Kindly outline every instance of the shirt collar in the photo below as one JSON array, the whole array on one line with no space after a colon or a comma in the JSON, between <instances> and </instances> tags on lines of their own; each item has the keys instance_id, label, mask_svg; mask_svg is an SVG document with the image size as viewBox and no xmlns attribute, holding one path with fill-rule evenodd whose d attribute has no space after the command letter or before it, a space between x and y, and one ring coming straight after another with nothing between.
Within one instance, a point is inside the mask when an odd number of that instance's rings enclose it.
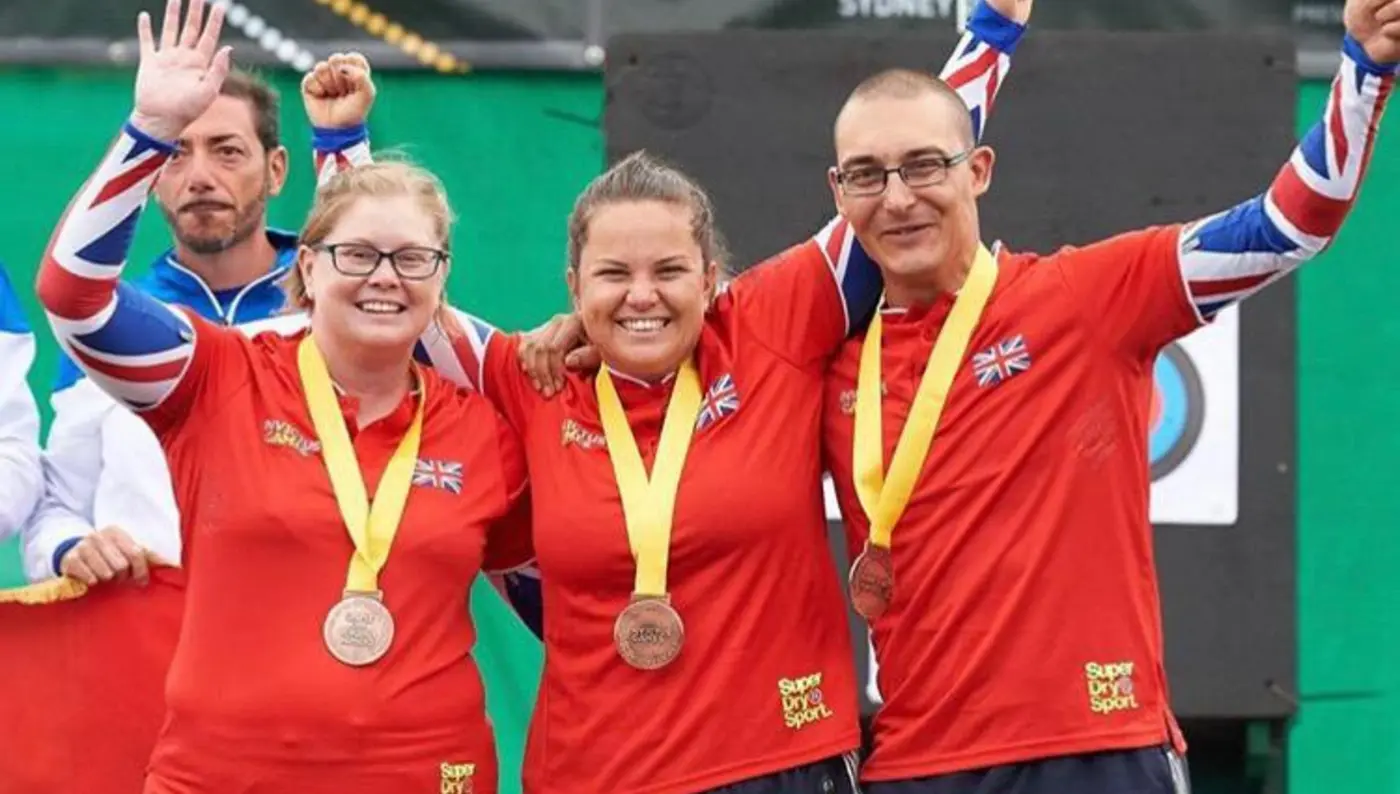
<instances>
[{"instance_id":1,"label":"shirt collar","mask_svg":"<svg viewBox=\"0 0 1400 794\"><path fill-rule=\"evenodd\" d=\"M632 376L622 372L609 365L605 365L608 371L613 378L648 390L658 388L669 386L674 379L676 374L674 371L668 374L659 380L650 381Z\"/></svg>"},{"instance_id":2,"label":"shirt collar","mask_svg":"<svg viewBox=\"0 0 1400 794\"><path fill-rule=\"evenodd\" d=\"M882 293L878 312L883 316L891 318L912 315L921 316L933 307L920 307L912 312L909 307L898 307L888 305L886 296ZM999 260L1001 255L1002 243L998 239L989 248L992 257ZM940 303L945 299L953 300L960 294L961 289L954 291L951 295L945 294L940 295L933 305Z\"/></svg>"},{"instance_id":3,"label":"shirt collar","mask_svg":"<svg viewBox=\"0 0 1400 794\"><path fill-rule=\"evenodd\" d=\"M152 263L146 283L158 297L192 307L210 319L217 319L226 323L234 323L246 318L247 312L238 312L240 304L249 303L254 316L261 317L281 306L282 298L278 281L294 265L298 244L295 234L270 228L265 232L268 240L278 252L273 269L237 289L237 295L225 305L200 275L179 262L173 248L164 252Z\"/></svg>"}]
</instances>

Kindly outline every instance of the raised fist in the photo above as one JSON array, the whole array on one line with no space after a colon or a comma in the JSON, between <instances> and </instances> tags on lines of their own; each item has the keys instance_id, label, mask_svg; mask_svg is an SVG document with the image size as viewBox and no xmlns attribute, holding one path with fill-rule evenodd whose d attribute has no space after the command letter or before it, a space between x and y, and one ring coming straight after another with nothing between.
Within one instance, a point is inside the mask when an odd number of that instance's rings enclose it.
<instances>
[{"instance_id":1,"label":"raised fist","mask_svg":"<svg viewBox=\"0 0 1400 794\"><path fill-rule=\"evenodd\" d=\"M365 123L376 94L368 60L359 53L337 53L318 63L304 77L301 83L301 94L307 115L313 126L323 128L349 128Z\"/></svg>"},{"instance_id":2,"label":"raised fist","mask_svg":"<svg viewBox=\"0 0 1400 794\"><path fill-rule=\"evenodd\" d=\"M1344 9L1344 21L1347 32L1361 44L1370 58L1379 64L1393 64L1400 61L1400 0L1348 0Z\"/></svg>"},{"instance_id":3,"label":"raised fist","mask_svg":"<svg viewBox=\"0 0 1400 794\"><path fill-rule=\"evenodd\" d=\"M1028 23L1031 15L1034 0L985 0L990 7L1005 17L1023 25Z\"/></svg>"}]
</instances>

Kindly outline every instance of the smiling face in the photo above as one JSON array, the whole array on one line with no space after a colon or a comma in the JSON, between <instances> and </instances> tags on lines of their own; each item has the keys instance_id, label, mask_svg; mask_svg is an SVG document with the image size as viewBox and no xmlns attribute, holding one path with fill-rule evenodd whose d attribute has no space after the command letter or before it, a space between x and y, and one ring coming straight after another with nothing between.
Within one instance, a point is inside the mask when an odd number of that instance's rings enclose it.
<instances>
[{"instance_id":1,"label":"smiling face","mask_svg":"<svg viewBox=\"0 0 1400 794\"><path fill-rule=\"evenodd\" d=\"M402 195L356 197L344 210L319 245L302 246L298 264L307 293L314 307L312 323L315 332L359 348L409 348L424 332L441 303L446 272L438 258L443 244L433 216L414 196ZM399 261L399 274L385 255L392 253Z\"/></svg>"},{"instance_id":2,"label":"smiling face","mask_svg":"<svg viewBox=\"0 0 1400 794\"><path fill-rule=\"evenodd\" d=\"M925 89L906 94L877 92L864 96L853 96L839 116L835 130L837 165L829 177L837 209L848 221L865 250L876 259L889 283L924 281L945 264L970 259L980 241L977 200L989 187L994 156L990 148L974 146L967 111L956 96ZM912 186L899 173L890 172L883 189L879 188L879 171L904 167Z\"/></svg>"},{"instance_id":3,"label":"smiling face","mask_svg":"<svg viewBox=\"0 0 1400 794\"><path fill-rule=\"evenodd\" d=\"M585 228L577 266L566 274L574 303L590 341L597 347L605 363L623 373L646 380L656 380L673 372L696 347L708 303L714 291L718 269L715 262L706 262L695 233L693 209L683 204L658 200L628 200L603 204L593 210Z\"/></svg>"}]
</instances>

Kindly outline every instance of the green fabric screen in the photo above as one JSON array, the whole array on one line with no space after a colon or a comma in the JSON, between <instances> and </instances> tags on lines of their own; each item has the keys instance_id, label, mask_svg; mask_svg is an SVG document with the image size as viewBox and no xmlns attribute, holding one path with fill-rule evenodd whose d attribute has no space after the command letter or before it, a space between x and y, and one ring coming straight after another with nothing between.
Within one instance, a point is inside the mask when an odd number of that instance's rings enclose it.
<instances>
[{"instance_id":1,"label":"green fabric screen","mask_svg":"<svg viewBox=\"0 0 1400 794\"><path fill-rule=\"evenodd\" d=\"M1395 238L1400 200L1400 128L1393 103L1378 140L1359 202L1332 248L1299 274L1298 339L1299 494L1298 517L1298 611L1300 711L1290 733L1289 792L1400 792L1400 612L1400 488L1396 488L1396 457L1400 450L1400 385L1386 357L1390 342L1400 343L1400 318L1395 299L1400 293L1400 244ZM1308 82L1300 88L1299 135L1320 115L1327 99L1328 84Z\"/></svg>"},{"instance_id":2,"label":"green fabric screen","mask_svg":"<svg viewBox=\"0 0 1400 794\"><path fill-rule=\"evenodd\" d=\"M399 73L377 75L380 92L371 125L375 146L397 149L442 176L460 223L454 236L455 262L448 286L452 301L507 329L530 328L568 305L564 285L565 221L577 191L600 170L603 158L598 122L603 90L596 78L573 75L477 75L462 77ZM39 356L29 378L43 406L56 370L56 350L28 287L51 230L70 198L97 163L130 108L133 76L128 71L0 69L0 106L11 109L0 128L0 146L13 153L5 173L12 199L0 217L0 256L19 292L39 341ZM479 581L473 590L473 608L479 633L476 655L486 683L488 705L500 749L502 794L518 792L519 768L542 660L539 643L522 628L490 587ZM299 228L314 188L307 127L291 75L272 75L284 98L284 136L292 155L292 174L287 188L270 210L274 226ZM131 274L138 274L168 243L168 232L152 207L137 233ZM14 543L0 547L0 587L22 581Z\"/></svg>"}]
</instances>

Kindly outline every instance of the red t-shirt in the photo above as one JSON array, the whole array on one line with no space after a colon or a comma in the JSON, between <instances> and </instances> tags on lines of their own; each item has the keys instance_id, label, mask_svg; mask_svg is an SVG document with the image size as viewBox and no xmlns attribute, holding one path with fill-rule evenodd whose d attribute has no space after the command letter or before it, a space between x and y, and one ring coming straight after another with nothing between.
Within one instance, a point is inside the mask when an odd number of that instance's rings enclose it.
<instances>
[{"instance_id":1,"label":"red t-shirt","mask_svg":"<svg viewBox=\"0 0 1400 794\"><path fill-rule=\"evenodd\" d=\"M874 723L874 751L863 773L868 780L908 779L1061 755L1161 744L1173 733L1163 663L1163 643L1149 512L1148 422L1154 359L1161 346L1197 327L1200 321L1186 293L1177 258L1179 227L1163 227L1044 257L1000 253L996 286L958 371L930 451L905 513L893 531L891 544L896 583L893 603L872 627L883 705ZM928 309L885 313L882 358L885 466L953 300L946 296ZM853 489L852 461L855 390L862 339L846 343L827 378L823 433L854 556L868 537L868 524Z\"/></svg>"},{"instance_id":2,"label":"red t-shirt","mask_svg":"<svg viewBox=\"0 0 1400 794\"><path fill-rule=\"evenodd\" d=\"M621 659L613 641L613 625L633 591L635 571L618 490L598 414L594 377L571 375L562 394L546 401L520 372L514 338L472 325L458 355L465 369L484 347L480 370L485 392L522 433L532 485L535 545L543 584L545 667L525 761L524 784L530 794L688 794L839 755L859 746L858 707L850 636L840 581L829 551L821 485L820 432L821 384L826 363L845 335L847 306L856 292L872 306L879 282L829 265L821 246L809 240L733 281L707 314L695 357L705 399L679 487L670 546L668 589L685 626L685 643L677 660L657 671L638 671ZM616 376L618 392L645 462L654 460L671 381L653 386ZM827 251L841 252L846 228L839 223Z\"/></svg>"},{"instance_id":3,"label":"red t-shirt","mask_svg":"<svg viewBox=\"0 0 1400 794\"><path fill-rule=\"evenodd\" d=\"M295 351L303 333L288 337L268 332L252 339L190 315L198 334L192 361L177 388L159 407L144 414L166 450L181 516L188 584L185 617L167 684L167 718L152 759L148 792L223 791L365 792L437 790L448 775L470 778L476 792L493 792L496 782L494 746L479 677L470 655L475 638L467 605L468 589L481 568L511 568L529 553L524 533L487 531L508 513L524 489L524 457L513 433L486 401L425 369L426 406L420 451L406 508L379 583L397 630L386 657L365 668L348 667L332 658L321 639L324 617L342 595L354 546L339 513L300 384ZM352 439L370 495L413 416L416 398L407 395L394 413L357 431L352 400L341 398Z\"/></svg>"}]
</instances>

